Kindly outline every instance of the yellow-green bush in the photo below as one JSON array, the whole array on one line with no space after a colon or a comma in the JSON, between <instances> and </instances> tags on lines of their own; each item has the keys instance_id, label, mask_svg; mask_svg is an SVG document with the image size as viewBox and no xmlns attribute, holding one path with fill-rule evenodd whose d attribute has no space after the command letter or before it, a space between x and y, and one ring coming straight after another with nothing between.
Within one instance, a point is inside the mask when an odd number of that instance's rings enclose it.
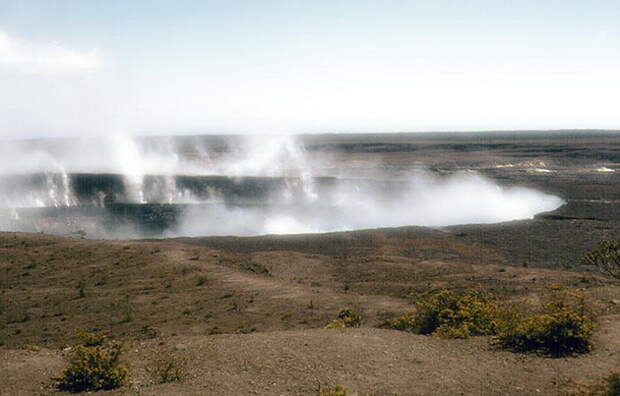
<instances>
[{"instance_id":1,"label":"yellow-green bush","mask_svg":"<svg viewBox=\"0 0 620 396\"><path fill-rule=\"evenodd\" d=\"M538 352L554 356L562 356L588 352L592 347L592 337L597 325L593 313L588 307L582 294L563 290L556 290L551 292L549 299L540 313L528 315L520 315L513 321L504 323L498 332L498 341L501 346L512 350L524 352Z\"/></svg>"},{"instance_id":2,"label":"yellow-green bush","mask_svg":"<svg viewBox=\"0 0 620 396\"><path fill-rule=\"evenodd\" d=\"M343 386L339 385L338 385L333 388L321 389L318 394L320 396L363 396L363 395L355 393L356 394L351 394L349 393L347 388Z\"/></svg>"},{"instance_id":3,"label":"yellow-green bush","mask_svg":"<svg viewBox=\"0 0 620 396\"><path fill-rule=\"evenodd\" d=\"M383 327L446 338L466 338L479 335L496 335L500 346L511 350L523 352L536 352L556 356L568 355L588 352L592 347L592 337L596 327L595 316L586 303L583 294L559 289L550 291L540 311L534 314L524 314L518 311L515 306L498 300L490 294L477 291L467 291L461 294L456 294L448 290L443 290L421 294L415 303L416 312L388 319L383 323Z\"/></svg>"},{"instance_id":4,"label":"yellow-green bush","mask_svg":"<svg viewBox=\"0 0 620 396\"><path fill-rule=\"evenodd\" d=\"M427 334L447 338L467 338L471 336L495 334L502 316L500 306L496 299L490 294L472 290L461 294L456 294L448 290L441 290L423 295L415 304L416 312L415 316L403 316L393 321L394 328L400 327L418 334Z\"/></svg>"},{"instance_id":5,"label":"yellow-green bush","mask_svg":"<svg viewBox=\"0 0 620 396\"><path fill-rule=\"evenodd\" d=\"M121 353L121 345L114 343L108 346L93 346L89 347L81 345L76 346L69 356L69 365L64 371L61 377L55 379L60 390L65 390L71 392L93 391L114 389L119 387L126 383L128 375L128 368L118 360Z\"/></svg>"},{"instance_id":6,"label":"yellow-green bush","mask_svg":"<svg viewBox=\"0 0 620 396\"><path fill-rule=\"evenodd\" d=\"M582 262L587 265L593 265L600 271L605 274L613 277L620 278L620 240L607 240L601 242L598 247L582 257Z\"/></svg>"},{"instance_id":7,"label":"yellow-green bush","mask_svg":"<svg viewBox=\"0 0 620 396\"><path fill-rule=\"evenodd\" d=\"M352 308L348 308L340 311L337 318L324 327L327 328L341 328L360 327L362 323L362 317L356 312Z\"/></svg>"},{"instance_id":8,"label":"yellow-green bush","mask_svg":"<svg viewBox=\"0 0 620 396\"><path fill-rule=\"evenodd\" d=\"M407 331L414 332L416 327L415 314L409 313L405 313L407 314L386 319L381 326L382 327L403 331Z\"/></svg>"},{"instance_id":9,"label":"yellow-green bush","mask_svg":"<svg viewBox=\"0 0 620 396\"><path fill-rule=\"evenodd\" d=\"M107 338L105 334L96 332L90 332L84 331L78 328L75 333L78 338L79 338L81 345L88 347L96 346L100 346L104 343Z\"/></svg>"}]
</instances>

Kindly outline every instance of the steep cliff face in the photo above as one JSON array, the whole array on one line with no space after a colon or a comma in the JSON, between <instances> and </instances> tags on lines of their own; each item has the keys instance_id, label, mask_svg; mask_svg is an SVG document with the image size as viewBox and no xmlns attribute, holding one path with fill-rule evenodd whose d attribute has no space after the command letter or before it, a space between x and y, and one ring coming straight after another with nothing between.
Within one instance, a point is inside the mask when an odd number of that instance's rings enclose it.
<instances>
[{"instance_id":1,"label":"steep cliff face","mask_svg":"<svg viewBox=\"0 0 620 396\"><path fill-rule=\"evenodd\" d=\"M71 189L77 201L77 206L87 206L91 205L103 207L107 204L121 200L126 194L126 188L122 175L112 174L79 174L69 174Z\"/></svg>"},{"instance_id":2,"label":"steep cliff face","mask_svg":"<svg viewBox=\"0 0 620 396\"><path fill-rule=\"evenodd\" d=\"M7 175L0 177L0 215L3 219L2 229L36 232L40 231L64 234L75 233L106 237L124 229L123 236L158 236L175 229L184 213L191 209L202 214L220 212L225 208L264 208L274 205L294 205L325 193L337 185L337 178L328 177L307 179L276 177L233 177L212 175L202 176L176 175L149 175L136 178L120 174L92 173L36 173L21 175Z\"/></svg>"},{"instance_id":3,"label":"steep cliff face","mask_svg":"<svg viewBox=\"0 0 620 396\"><path fill-rule=\"evenodd\" d=\"M160 203L164 204L217 202L236 203L259 203L269 201L283 191L301 199L308 194L310 187L323 190L335 186L338 179L331 177L324 177L303 179L294 177L237 177L210 175L206 176L168 175L148 175L136 178L121 174L89 173L38 173L22 175L8 175L0 177L0 204L4 207L38 207L93 206L104 207L114 203Z\"/></svg>"}]
</instances>

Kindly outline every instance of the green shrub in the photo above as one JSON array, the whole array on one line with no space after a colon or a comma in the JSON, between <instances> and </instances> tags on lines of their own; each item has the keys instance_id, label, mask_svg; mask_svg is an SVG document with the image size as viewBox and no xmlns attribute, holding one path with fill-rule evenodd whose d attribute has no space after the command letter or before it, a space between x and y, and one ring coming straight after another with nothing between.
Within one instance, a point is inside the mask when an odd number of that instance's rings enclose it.
<instances>
[{"instance_id":1,"label":"green shrub","mask_svg":"<svg viewBox=\"0 0 620 396\"><path fill-rule=\"evenodd\" d=\"M356 312L352 308L348 308L340 311L337 318L324 327L329 329L336 328L341 328L360 327L362 323L362 317Z\"/></svg>"},{"instance_id":2,"label":"green shrub","mask_svg":"<svg viewBox=\"0 0 620 396\"><path fill-rule=\"evenodd\" d=\"M415 303L416 311L415 317L405 316L398 318L392 323L395 328L401 327L418 334L427 334L445 338L466 338L473 336L495 334L502 316L501 308L499 304L491 294L471 290L458 295L448 290L443 290L425 294Z\"/></svg>"},{"instance_id":3,"label":"green shrub","mask_svg":"<svg viewBox=\"0 0 620 396\"><path fill-rule=\"evenodd\" d=\"M498 333L498 340L501 346L513 350L523 352L537 352L554 356L562 356L588 352L592 346L592 338L596 325L593 312L589 309L582 294L563 290L553 290L549 297L549 302L543 305L542 313L527 315L519 315L515 320L505 323Z\"/></svg>"},{"instance_id":4,"label":"green shrub","mask_svg":"<svg viewBox=\"0 0 620 396\"><path fill-rule=\"evenodd\" d=\"M582 257L582 262L587 265L593 265L601 272L605 274L616 278L620 278L620 240L608 240L606 241L602 241L597 248L588 253Z\"/></svg>"},{"instance_id":5,"label":"green shrub","mask_svg":"<svg viewBox=\"0 0 620 396\"><path fill-rule=\"evenodd\" d=\"M171 358L169 359L161 360L154 363L151 367L147 368L147 372L154 378L155 382L160 383L179 382L183 380L186 374L184 367L176 360Z\"/></svg>"},{"instance_id":6,"label":"green shrub","mask_svg":"<svg viewBox=\"0 0 620 396\"><path fill-rule=\"evenodd\" d=\"M73 392L93 391L114 389L119 387L126 383L128 374L128 368L119 361L121 350L120 344L114 343L109 346L96 346L88 347L81 345L75 347L70 356L69 361L69 365L64 371L62 376L55 379L58 389Z\"/></svg>"}]
</instances>

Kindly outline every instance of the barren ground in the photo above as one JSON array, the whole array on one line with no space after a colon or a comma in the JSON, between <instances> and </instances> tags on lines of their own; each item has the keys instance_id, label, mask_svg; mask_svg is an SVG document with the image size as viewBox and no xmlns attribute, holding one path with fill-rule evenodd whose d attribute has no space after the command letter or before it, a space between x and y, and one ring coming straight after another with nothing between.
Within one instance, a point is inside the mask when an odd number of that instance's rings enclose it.
<instances>
[{"instance_id":1,"label":"barren ground","mask_svg":"<svg viewBox=\"0 0 620 396\"><path fill-rule=\"evenodd\" d=\"M101 331L124 343L124 358L131 366L131 385L101 394L316 395L319 388L338 384L367 395L427 395L470 394L497 395L565 394L578 385L592 383L620 367L620 282L580 264L579 258L603 239L620 237L620 137L523 139L514 141L507 137L451 141L382 136L330 138L307 142L310 150L335 150L344 165L360 160L391 165L412 166L419 163L442 170L474 169L507 184L527 185L561 195L569 204L552 213L529 220L491 225L469 225L436 229L409 227L317 235L198 238L140 241L103 241L34 234L0 233L1 306L0 317L0 393L8 395L61 394L51 387L50 376L59 375L65 364L66 347L76 340L75 330ZM446 340L377 328L384 316L412 309L407 293L435 288L462 289L479 286L515 303L537 299L550 284L582 289L601 315L594 351L583 356L555 359L498 350L489 336L464 340ZM163 356L184 361L188 376L180 383L154 384L146 369ZM365 319L360 329L330 330L322 328L344 307L355 307ZM544 167L552 173L542 173L532 170ZM602 166L616 172L596 172Z\"/></svg>"}]
</instances>

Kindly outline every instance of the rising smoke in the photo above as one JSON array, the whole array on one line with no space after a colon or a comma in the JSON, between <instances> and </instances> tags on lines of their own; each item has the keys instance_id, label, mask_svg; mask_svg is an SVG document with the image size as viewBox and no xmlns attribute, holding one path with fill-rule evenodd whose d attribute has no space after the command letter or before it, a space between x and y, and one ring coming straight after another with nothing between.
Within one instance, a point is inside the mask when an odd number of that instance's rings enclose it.
<instances>
[{"instance_id":1,"label":"rising smoke","mask_svg":"<svg viewBox=\"0 0 620 396\"><path fill-rule=\"evenodd\" d=\"M557 197L521 187L503 187L477 173L456 173L446 176L422 170L412 170L406 177L395 180L389 169L371 178L346 177L341 168L337 176L325 170L337 168L328 158L311 155L292 137L272 137L230 138L216 144L201 138L168 138L134 139L122 135L101 139L13 142L0 146L0 230L42 231L56 233L69 233L86 229L91 237L139 237L150 234L142 227L156 218L158 235L247 235L322 232L409 225L438 226L473 223L492 223L533 217L537 213L556 209L564 202ZM110 213L131 218L110 220Z\"/></svg>"}]
</instances>

